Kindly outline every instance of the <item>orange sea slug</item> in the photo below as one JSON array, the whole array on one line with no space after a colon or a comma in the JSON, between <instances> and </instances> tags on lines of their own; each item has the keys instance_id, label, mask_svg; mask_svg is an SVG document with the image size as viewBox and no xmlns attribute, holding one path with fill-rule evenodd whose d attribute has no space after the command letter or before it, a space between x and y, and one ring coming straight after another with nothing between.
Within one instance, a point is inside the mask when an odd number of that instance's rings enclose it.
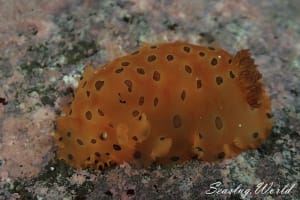
<instances>
[{"instance_id":1,"label":"orange sea slug","mask_svg":"<svg viewBox=\"0 0 300 200\"><path fill-rule=\"evenodd\" d=\"M265 91L261 78L254 61L247 50L241 50L234 56L219 48L198 46L182 42L151 45L145 44L142 48L132 54L116 59L100 68L86 67L78 87L75 92L75 96L70 106L66 108L63 115L57 118L57 131L54 137L57 148L57 156L75 168L102 168L113 163L133 162L146 165L152 162L165 163L188 160L194 158L206 161L213 161L233 157L245 150L258 147L266 139L272 128L272 118L269 98Z\"/></svg>"}]
</instances>

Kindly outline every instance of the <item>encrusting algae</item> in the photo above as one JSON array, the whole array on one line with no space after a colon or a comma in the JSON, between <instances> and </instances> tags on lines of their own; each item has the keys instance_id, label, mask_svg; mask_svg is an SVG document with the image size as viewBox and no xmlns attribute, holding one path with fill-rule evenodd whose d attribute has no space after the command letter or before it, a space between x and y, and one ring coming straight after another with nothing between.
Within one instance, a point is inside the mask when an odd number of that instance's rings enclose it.
<instances>
[{"instance_id":1,"label":"encrusting algae","mask_svg":"<svg viewBox=\"0 0 300 200\"><path fill-rule=\"evenodd\" d=\"M272 129L272 120L270 100L264 88L259 71L247 50L241 50L234 56L219 48L198 46L182 42L155 44L154 45L144 44L142 48L132 54L116 59L100 68L96 69L90 66L86 68L75 92L75 96L70 106L64 109L63 115L57 118L57 131L54 136L57 147L57 157L64 160L75 168L89 168L101 169L113 164L120 164L124 162L131 162L143 165L147 165L155 161L162 164L166 163L187 161L192 158L196 158L206 161L213 161L225 159L238 155L242 151L255 148L262 144Z\"/></svg>"}]
</instances>

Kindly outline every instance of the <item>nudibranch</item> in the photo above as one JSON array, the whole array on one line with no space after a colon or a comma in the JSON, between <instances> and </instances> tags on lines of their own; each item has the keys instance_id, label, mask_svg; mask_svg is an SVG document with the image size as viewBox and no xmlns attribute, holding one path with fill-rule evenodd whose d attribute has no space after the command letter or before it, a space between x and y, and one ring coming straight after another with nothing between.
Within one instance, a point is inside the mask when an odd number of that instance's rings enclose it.
<instances>
[{"instance_id":1,"label":"nudibranch","mask_svg":"<svg viewBox=\"0 0 300 200\"><path fill-rule=\"evenodd\" d=\"M248 50L240 50L234 57L221 48L199 46L183 42L163 43L154 45L144 44L140 49L129 55L116 59L100 68L86 67L75 92L71 103L56 120L57 129L54 137L57 148L57 157L64 160L73 167L101 169L113 164L120 164L126 162L130 162L146 166L154 161L160 164L185 161L195 158L205 161L215 161L230 158L246 150L256 148L264 142L272 129L271 103L262 81L262 77Z\"/></svg>"}]
</instances>

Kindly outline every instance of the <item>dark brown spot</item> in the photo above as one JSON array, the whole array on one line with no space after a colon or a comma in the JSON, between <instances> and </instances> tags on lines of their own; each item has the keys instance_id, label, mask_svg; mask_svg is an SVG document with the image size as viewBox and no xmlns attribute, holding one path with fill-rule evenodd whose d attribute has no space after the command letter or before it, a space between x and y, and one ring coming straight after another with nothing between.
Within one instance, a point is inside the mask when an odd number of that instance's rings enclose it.
<instances>
[{"instance_id":1,"label":"dark brown spot","mask_svg":"<svg viewBox=\"0 0 300 200\"><path fill-rule=\"evenodd\" d=\"M91 160L90 156L85 159L88 161L90 161Z\"/></svg>"},{"instance_id":2,"label":"dark brown spot","mask_svg":"<svg viewBox=\"0 0 300 200\"><path fill-rule=\"evenodd\" d=\"M222 120L218 115L215 119L215 124L217 129L219 130L223 128L223 125Z\"/></svg>"},{"instance_id":3,"label":"dark brown spot","mask_svg":"<svg viewBox=\"0 0 300 200\"><path fill-rule=\"evenodd\" d=\"M207 48L210 50L215 50L215 48L210 46L210 47Z\"/></svg>"},{"instance_id":4,"label":"dark brown spot","mask_svg":"<svg viewBox=\"0 0 300 200\"><path fill-rule=\"evenodd\" d=\"M161 141L165 140L165 138L166 137L162 136L160 138Z\"/></svg>"},{"instance_id":5,"label":"dark brown spot","mask_svg":"<svg viewBox=\"0 0 300 200\"><path fill-rule=\"evenodd\" d=\"M189 65L185 65L185 71L190 74L192 73L192 69Z\"/></svg>"},{"instance_id":6,"label":"dark brown spot","mask_svg":"<svg viewBox=\"0 0 300 200\"><path fill-rule=\"evenodd\" d=\"M121 146L117 145L118 144L113 144L113 149L116 151L121 151Z\"/></svg>"},{"instance_id":7,"label":"dark brown spot","mask_svg":"<svg viewBox=\"0 0 300 200\"><path fill-rule=\"evenodd\" d=\"M219 85L223 83L223 78L219 76L218 77L217 75L216 80L217 85Z\"/></svg>"},{"instance_id":8,"label":"dark brown spot","mask_svg":"<svg viewBox=\"0 0 300 200\"><path fill-rule=\"evenodd\" d=\"M235 78L235 74L231 71L229 73L230 78L233 78L231 79Z\"/></svg>"},{"instance_id":9,"label":"dark brown spot","mask_svg":"<svg viewBox=\"0 0 300 200\"><path fill-rule=\"evenodd\" d=\"M86 91L87 98L88 97L90 96L90 91Z\"/></svg>"},{"instance_id":10,"label":"dark brown spot","mask_svg":"<svg viewBox=\"0 0 300 200\"><path fill-rule=\"evenodd\" d=\"M205 55L205 53L203 52L199 52L199 56L202 57L206 56Z\"/></svg>"},{"instance_id":11,"label":"dark brown spot","mask_svg":"<svg viewBox=\"0 0 300 200\"><path fill-rule=\"evenodd\" d=\"M63 139L63 137L59 137L59 139L57 140L62 141Z\"/></svg>"},{"instance_id":12,"label":"dark brown spot","mask_svg":"<svg viewBox=\"0 0 300 200\"><path fill-rule=\"evenodd\" d=\"M80 145L84 145L83 141L79 139L77 139L76 142Z\"/></svg>"},{"instance_id":13,"label":"dark brown spot","mask_svg":"<svg viewBox=\"0 0 300 200\"><path fill-rule=\"evenodd\" d=\"M93 144L97 143L96 142L96 139L91 139L90 143L91 142Z\"/></svg>"},{"instance_id":14,"label":"dark brown spot","mask_svg":"<svg viewBox=\"0 0 300 200\"><path fill-rule=\"evenodd\" d=\"M211 61L211 65L214 66L218 64L218 62L216 58L213 58Z\"/></svg>"},{"instance_id":15,"label":"dark brown spot","mask_svg":"<svg viewBox=\"0 0 300 200\"><path fill-rule=\"evenodd\" d=\"M140 151L135 151L133 155L134 159L141 159L142 155Z\"/></svg>"},{"instance_id":16,"label":"dark brown spot","mask_svg":"<svg viewBox=\"0 0 300 200\"><path fill-rule=\"evenodd\" d=\"M200 134L198 134L200 139L204 138L203 137L201 132L198 133Z\"/></svg>"},{"instance_id":17,"label":"dark brown spot","mask_svg":"<svg viewBox=\"0 0 300 200\"><path fill-rule=\"evenodd\" d=\"M104 116L104 112L100 109L97 110L99 115L102 116Z\"/></svg>"},{"instance_id":18,"label":"dark brown spot","mask_svg":"<svg viewBox=\"0 0 300 200\"><path fill-rule=\"evenodd\" d=\"M108 152L105 153L106 156L110 156L110 153Z\"/></svg>"},{"instance_id":19,"label":"dark brown spot","mask_svg":"<svg viewBox=\"0 0 300 200\"><path fill-rule=\"evenodd\" d=\"M132 112L133 117L137 117L139 115L139 111L135 110Z\"/></svg>"},{"instance_id":20,"label":"dark brown spot","mask_svg":"<svg viewBox=\"0 0 300 200\"><path fill-rule=\"evenodd\" d=\"M105 140L109 137L108 136L107 132L102 132L99 137L101 140Z\"/></svg>"},{"instance_id":21,"label":"dark brown spot","mask_svg":"<svg viewBox=\"0 0 300 200\"><path fill-rule=\"evenodd\" d=\"M123 68L119 68L115 70L115 73L120 73L125 69Z\"/></svg>"},{"instance_id":22,"label":"dark brown spot","mask_svg":"<svg viewBox=\"0 0 300 200\"><path fill-rule=\"evenodd\" d=\"M139 51L134 51L136 52L131 53L131 55L135 55L139 54Z\"/></svg>"},{"instance_id":23,"label":"dark brown spot","mask_svg":"<svg viewBox=\"0 0 300 200\"><path fill-rule=\"evenodd\" d=\"M70 109L69 114L70 116L72 113L72 109Z\"/></svg>"},{"instance_id":24,"label":"dark brown spot","mask_svg":"<svg viewBox=\"0 0 300 200\"><path fill-rule=\"evenodd\" d=\"M186 53L189 53L190 52L190 48L186 46L184 46L183 49Z\"/></svg>"},{"instance_id":25,"label":"dark brown spot","mask_svg":"<svg viewBox=\"0 0 300 200\"><path fill-rule=\"evenodd\" d=\"M155 55L152 55L148 56L147 60L148 62L152 62L156 60L156 56Z\"/></svg>"},{"instance_id":26,"label":"dark brown spot","mask_svg":"<svg viewBox=\"0 0 300 200\"><path fill-rule=\"evenodd\" d=\"M100 163L99 162L99 160L95 159L94 162L96 164Z\"/></svg>"},{"instance_id":27,"label":"dark brown spot","mask_svg":"<svg viewBox=\"0 0 300 200\"><path fill-rule=\"evenodd\" d=\"M87 120L91 120L92 118L92 113L89 111L88 110L85 114L85 116Z\"/></svg>"},{"instance_id":28,"label":"dark brown spot","mask_svg":"<svg viewBox=\"0 0 300 200\"><path fill-rule=\"evenodd\" d=\"M172 55L167 55L167 57L166 57L168 61L172 61L174 58L174 56Z\"/></svg>"},{"instance_id":29,"label":"dark brown spot","mask_svg":"<svg viewBox=\"0 0 300 200\"><path fill-rule=\"evenodd\" d=\"M119 98L119 102L122 104L125 104L126 102L127 101L123 99L120 93L118 93Z\"/></svg>"},{"instance_id":30,"label":"dark brown spot","mask_svg":"<svg viewBox=\"0 0 300 200\"><path fill-rule=\"evenodd\" d=\"M101 81L99 80L95 82L95 86L96 90L100 90L103 86L104 85L104 81Z\"/></svg>"},{"instance_id":31,"label":"dark brown spot","mask_svg":"<svg viewBox=\"0 0 300 200\"><path fill-rule=\"evenodd\" d=\"M155 45L150 46L151 49L156 49L158 47Z\"/></svg>"},{"instance_id":32,"label":"dark brown spot","mask_svg":"<svg viewBox=\"0 0 300 200\"><path fill-rule=\"evenodd\" d=\"M182 125L182 120L180 116L176 114L177 115L174 115L172 122L173 120L173 124L174 128L180 128Z\"/></svg>"},{"instance_id":33,"label":"dark brown spot","mask_svg":"<svg viewBox=\"0 0 300 200\"><path fill-rule=\"evenodd\" d=\"M120 65L125 66L129 66L130 63L126 61L120 63L122 64Z\"/></svg>"},{"instance_id":34,"label":"dark brown spot","mask_svg":"<svg viewBox=\"0 0 300 200\"><path fill-rule=\"evenodd\" d=\"M179 160L180 158L177 156L173 156L169 159L174 162L175 162Z\"/></svg>"},{"instance_id":35,"label":"dark brown spot","mask_svg":"<svg viewBox=\"0 0 300 200\"><path fill-rule=\"evenodd\" d=\"M70 139L71 135L71 132L67 132L67 135Z\"/></svg>"},{"instance_id":36,"label":"dark brown spot","mask_svg":"<svg viewBox=\"0 0 300 200\"><path fill-rule=\"evenodd\" d=\"M145 73L144 69L142 68L137 68L137 73L140 73L138 74L144 75Z\"/></svg>"},{"instance_id":37,"label":"dark brown spot","mask_svg":"<svg viewBox=\"0 0 300 200\"><path fill-rule=\"evenodd\" d=\"M232 59L229 59L228 62L228 64L231 64L232 63Z\"/></svg>"},{"instance_id":38,"label":"dark brown spot","mask_svg":"<svg viewBox=\"0 0 300 200\"><path fill-rule=\"evenodd\" d=\"M153 80L158 81L160 80L160 73L158 71L154 71L153 76Z\"/></svg>"},{"instance_id":39,"label":"dark brown spot","mask_svg":"<svg viewBox=\"0 0 300 200\"><path fill-rule=\"evenodd\" d=\"M183 90L180 97L181 97L181 100L184 101L186 97L186 93L185 90Z\"/></svg>"},{"instance_id":40,"label":"dark brown spot","mask_svg":"<svg viewBox=\"0 0 300 200\"><path fill-rule=\"evenodd\" d=\"M73 155L72 154L68 154L68 158L69 160L73 160Z\"/></svg>"},{"instance_id":41,"label":"dark brown spot","mask_svg":"<svg viewBox=\"0 0 300 200\"><path fill-rule=\"evenodd\" d=\"M83 84L82 88L84 88L86 86L87 82L86 80Z\"/></svg>"},{"instance_id":42,"label":"dark brown spot","mask_svg":"<svg viewBox=\"0 0 300 200\"><path fill-rule=\"evenodd\" d=\"M157 106L159 101L157 97L155 97L153 103L154 106Z\"/></svg>"},{"instance_id":43,"label":"dark brown spot","mask_svg":"<svg viewBox=\"0 0 300 200\"><path fill-rule=\"evenodd\" d=\"M93 153L96 155L94 156L101 157L100 153L98 152Z\"/></svg>"},{"instance_id":44,"label":"dark brown spot","mask_svg":"<svg viewBox=\"0 0 300 200\"><path fill-rule=\"evenodd\" d=\"M266 113L267 118L270 118L268 119L273 118L273 114L271 113Z\"/></svg>"},{"instance_id":45,"label":"dark brown spot","mask_svg":"<svg viewBox=\"0 0 300 200\"><path fill-rule=\"evenodd\" d=\"M107 162L105 162L104 165L105 169L106 168L109 166Z\"/></svg>"},{"instance_id":46,"label":"dark brown spot","mask_svg":"<svg viewBox=\"0 0 300 200\"><path fill-rule=\"evenodd\" d=\"M141 107L144 103L144 97L142 96L140 96L138 102L138 103Z\"/></svg>"},{"instance_id":47,"label":"dark brown spot","mask_svg":"<svg viewBox=\"0 0 300 200\"><path fill-rule=\"evenodd\" d=\"M83 80L83 76L82 77L81 75L80 80Z\"/></svg>"},{"instance_id":48,"label":"dark brown spot","mask_svg":"<svg viewBox=\"0 0 300 200\"><path fill-rule=\"evenodd\" d=\"M131 80L125 80L124 82L125 84L128 88L128 92L132 92L132 87L133 85Z\"/></svg>"},{"instance_id":49,"label":"dark brown spot","mask_svg":"<svg viewBox=\"0 0 300 200\"><path fill-rule=\"evenodd\" d=\"M258 138L259 133L258 132L254 132L252 135L252 136L254 139Z\"/></svg>"},{"instance_id":50,"label":"dark brown spot","mask_svg":"<svg viewBox=\"0 0 300 200\"><path fill-rule=\"evenodd\" d=\"M201 80L197 80L196 83L197 89L201 88L202 86L202 81Z\"/></svg>"},{"instance_id":51,"label":"dark brown spot","mask_svg":"<svg viewBox=\"0 0 300 200\"><path fill-rule=\"evenodd\" d=\"M138 119L140 122L142 119L142 115L140 115Z\"/></svg>"},{"instance_id":52,"label":"dark brown spot","mask_svg":"<svg viewBox=\"0 0 300 200\"><path fill-rule=\"evenodd\" d=\"M137 136L133 136L132 138L134 141L138 141L138 137Z\"/></svg>"},{"instance_id":53,"label":"dark brown spot","mask_svg":"<svg viewBox=\"0 0 300 200\"><path fill-rule=\"evenodd\" d=\"M225 157L225 152L220 152L219 154L218 152L217 158L220 159L224 159Z\"/></svg>"}]
</instances>

